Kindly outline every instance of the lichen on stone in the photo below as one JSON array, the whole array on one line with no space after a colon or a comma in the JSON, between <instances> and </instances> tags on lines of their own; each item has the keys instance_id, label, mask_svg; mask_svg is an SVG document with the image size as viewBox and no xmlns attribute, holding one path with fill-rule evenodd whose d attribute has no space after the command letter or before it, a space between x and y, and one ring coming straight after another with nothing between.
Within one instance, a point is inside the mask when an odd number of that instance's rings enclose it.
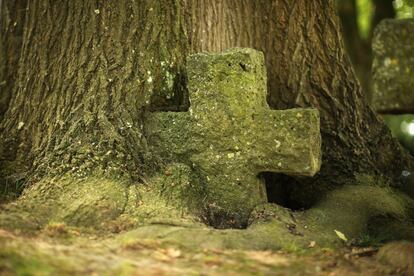
<instances>
[{"instance_id":1,"label":"lichen on stone","mask_svg":"<svg viewBox=\"0 0 414 276\"><path fill-rule=\"evenodd\" d=\"M168 162L180 162L190 165L198 178L198 183L205 193L203 201L204 219L211 224L219 228L232 227L245 227L250 213L254 207L267 201L264 184L257 176L260 172L269 171L295 175L313 176L319 169L321 161L321 141L319 127L319 115L317 110L313 109L270 110L266 101L266 72L262 53L252 49L235 48L221 53L203 53L190 56L187 61L187 67L190 107L189 112L158 112L149 114L146 123L146 133L154 152Z\"/></svg>"},{"instance_id":2,"label":"lichen on stone","mask_svg":"<svg viewBox=\"0 0 414 276\"><path fill-rule=\"evenodd\" d=\"M381 113L412 113L414 109L414 49L412 42L414 39L414 19L385 19L376 28L373 39L373 64L372 68L373 74L373 97L372 102L374 109Z\"/></svg>"}]
</instances>

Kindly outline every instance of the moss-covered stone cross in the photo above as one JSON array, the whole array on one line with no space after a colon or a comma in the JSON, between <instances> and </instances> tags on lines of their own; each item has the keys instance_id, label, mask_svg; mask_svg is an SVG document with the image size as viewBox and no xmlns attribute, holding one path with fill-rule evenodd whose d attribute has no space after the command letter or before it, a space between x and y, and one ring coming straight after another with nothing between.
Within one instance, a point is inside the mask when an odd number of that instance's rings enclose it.
<instances>
[{"instance_id":1,"label":"moss-covered stone cross","mask_svg":"<svg viewBox=\"0 0 414 276\"><path fill-rule=\"evenodd\" d=\"M413 44L414 38L414 19L387 19L382 21L376 28L374 34L372 48L373 52L372 77L372 105L375 110L380 113L404 114L409 113L414 113L414 48Z\"/></svg>"},{"instance_id":2,"label":"moss-covered stone cross","mask_svg":"<svg viewBox=\"0 0 414 276\"><path fill-rule=\"evenodd\" d=\"M219 227L244 227L251 211L256 205L267 202L264 182L257 176L261 172L269 171L293 175L313 176L320 169L321 159L321 143L318 111L314 109L271 110L266 103L266 74L263 53L252 49L237 48L220 53L203 53L190 56L187 61L188 84L190 103L189 112L162 112L152 113L146 121L147 138L155 152L169 162L182 162L192 167L204 192L200 199L210 221Z\"/></svg>"}]
</instances>

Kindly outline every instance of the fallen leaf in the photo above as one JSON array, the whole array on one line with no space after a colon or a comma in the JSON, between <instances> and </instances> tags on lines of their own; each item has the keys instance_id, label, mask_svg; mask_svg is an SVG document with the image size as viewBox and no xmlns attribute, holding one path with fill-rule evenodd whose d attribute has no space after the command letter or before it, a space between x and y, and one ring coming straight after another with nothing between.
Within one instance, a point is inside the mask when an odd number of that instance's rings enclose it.
<instances>
[{"instance_id":1,"label":"fallen leaf","mask_svg":"<svg viewBox=\"0 0 414 276\"><path fill-rule=\"evenodd\" d=\"M245 254L247 257L253 260L269 265L282 265L288 263L288 259L283 256L274 253L269 251L246 251Z\"/></svg>"},{"instance_id":2,"label":"fallen leaf","mask_svg":"<svg viewBox=\"0 0 414 276\"><path fill-rule=\"evenodd\" d=\"M345 235L341 232L337 230L334 230L334 231L339 238L344 241L347 242L348 240Z\"/></svg>"},{"instance_id":3,"label":"fallen leaf","mask_svg":"<svg viewBox=\"0 0 414 276\"><path fill-rule=\"evenodd\" d=\"M157 260L159 261L166 262L170 262L172 261L171 257L167 256L167 255L160 251L155 251L154 253L153 251L152 257Z\"/></svg>"},{"instance_id":4,"label":"fallen leaf","mask_svg":"<svg viewBox=\"0 0 414 276\"><path fill-rule=\"evenodd\" d=\"M172 258L179 258L181 255L181 251L178 249L173 248L169 248L165 250L165 254Z\"/></svg>"},{"instance_id":5,"label":"fallen leaf","mask_svg":"<svg viewBox=\"0 0 414 276\"><path fill-rule=\"evenodd\" d=\"M308 246L308 248L314 248L316 244L316 242L315 241L311 241Z\"/></svg>"}]
</instances>

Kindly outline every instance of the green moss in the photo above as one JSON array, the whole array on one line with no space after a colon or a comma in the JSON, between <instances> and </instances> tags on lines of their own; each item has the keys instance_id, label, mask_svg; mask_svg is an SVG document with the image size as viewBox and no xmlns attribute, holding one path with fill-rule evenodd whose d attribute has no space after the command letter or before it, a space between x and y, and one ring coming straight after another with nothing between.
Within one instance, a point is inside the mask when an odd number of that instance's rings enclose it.
<instances>
[{"instance_id":1,"label":"green moss","mask_svg":"<svg viewBox=\"0 0 414 276\"><path fill-rule=\"evenodd\" d=\"M370 233L370 227L374 227L378 235L384 235L383 229L376 229L389 225L390 221L397 223L411 220L412 216L413 201L406 196L389 188L367 185L348 185L330 193L315 206L306 212L305 219L313 236L320 242L330 244L336 240L339 245L341 242L333 230L341 231L349 240L354 239L358 239L361 235ZM380 217L388 218L380 223L375 224L373 220ZM406 227L413 227L410 222ZM382 238L377 236L378 239Z\"/></svg>"},{"instance_id":2,"label":"green moss","mask_svg":"<svg viewBox=\"0 0 414 276\"><path fill-rule=\"evenodd\" d=\"M270 251L253 251L228 250L211 247L211 249L194 247L188 248L173 242L147 239L125 240L126 234L121 235L124 239L120 241L119 237L100 238L96 241L92 236L80 237L69 245L63 245L59 237L44 239L37 237L26 238L19 236L10 236L6 239L2 239L1 235L6 233L0 231L0 256L5 257L0 264L8 269L1 271L13 274L42 275L68 275L89 274L93 273L107 275L119 274L123 275L148 274L198 274L202 271L209 274L213 273L226 274L232 273L243 274L266 274L279 272L284 273L304 271L305 267L296 261L290 266L290 259L295 257Z\"/></svg>"},{"instance_id":3,"label":"green moss","mask_svg":"<svg viewBox=\"0 0 414 276\"><path fill-rule=\"evenodd\" d=\"M412 200L388 187L381 187L369 185L349 185L330 193L314 207L305 212L293 212L274 204L266 204L257 206L250 215L249 226L246 230L217 230L203 226L199 218L200 191L197 186L192 187L194 174L188 166L178 163L173 166L167 167L164 173L153 177L147 185L129 185L125 182L119 182L101 179L90 179L86 182L70 181L66 179L49 186L32 187L14 204L5 205L8 211L0 213L2 227L10 229L20 229L31 231L43 228L45 233L52 233L48 236L70 236L71 226L92 227L96 229L106 229L116 233L139 227L125 235L135 240L148 239L157 239L183 245L190 248L197 247L239 249L272 250L282 249L299 253L312 241L316 241L319 246L339 246L344 243L335 235L334 229L342 232L349 240L358 239L365 235L374 240L383 241L398 238L412 238L412 218L414 207ZM64 194L60 194L63 188Z\"/></svg>"},{"instance_id":4,"label":"green moss","mask_svg":"<svg viewBox=\"0 0 414 276\"><path fill-rule=\"evenodd\" d=\"M155 189L156 189L160 192L160 196L163 197L167 204L172 206L180 210L187 210L188 213L195 212L195 213L199 212L205 192L196 175L188 165L177 163L172 163L164 168L164 171L150 180Z\"/></svg>"},{"instance_id":5,"label":"green moss","mask_svg":"<svg viewBox=\"0 0 414 276\"><path fill-rule=\"evenodd\" d=\"M24 189L25 185L25 174L23 173L26 169L20 160L9 161L1 160L0 163L0 204L11 201L17 198L21 194ZM0 143L0 155L6 156L3 148L1 147L10 146Z\"/></svg>"},{"instance_id":6,"label":"green moss","mask_svg":"<svg viewBox=\"0 0 414 276\"><path fill-rule=\"evenodd\" d=\"M38 229L50 222L62 222L71 226L94 227L99 227L116 218L123 213L125 207L128 201L129 181L116 181L108 179L91 177L83 180L75 179L71 177L65 177L59 180L45 179L26 189L20 198L15 202L5 206L7 213L0 213L3 218L0 222L0 226L10 229L16 228L31 229Z\"/></svg>"},{"instance_id":7,"label":"green moss","mask_svg":"<svg viewBox=\"0 0 414 276\"><path fill-rule=\"evenodd\" d=\"M152 252L151 257L169 263L175 258L168 255L168 249L173 248L192 256L197 252L228 250L249 250L241 255L233 253L232 257L237 259L237 265L223 264L220 271L252 271L255 263L248 257L249 251L273 251L282 250L299 256L304 255L308 256L323 251L325 247L343 246L344 244L332 230L339 230L351 240L366 235L367 245L372 245L376 238L383 238L387 228L392 233L413 233L410 218L413 201L388 187L380 187L360 184L346 186L329 194L314 207L305 212L295 212L274 204L265 204L257 206L250 215L248 228L243 230L235 229L218 230L204 225L198 222L185 199L185 190L189 189L186 183L192 174L188 166L176 163L173 167L167 167L162 175L154 176L149 183L136 186L132 185L127 186L128 200L121 215L114 219L101 217L105 226L121 227L116 232L123 232L106 240L101 235L99 241L91 242L98 237L88 236L81 228L77 229L50 218L57 217L52 211L43 220L47 222L42 226L41 237L48 240L54 240L56 247L20 238L4 232L0 232L0 257L5 271L33 274L33 270L46 274L68 274L91 269L87 266L91 261L102 264L98 271L128 275L135 272L140 259ZM293 264L286 272L303 271L304 267ZM204 261L209 262L222 261L222 258L207 256ZM270 266L273 271L285 271L282 266ZM90 179L89 183L101 188L97 183L99 179ZM110 187L121 184L112 180ZM103 212L98 205L94 212ZM105 200L115 200L118 198L113 196ZM308 248L311 242L316 242L312 248ZM185 187L177 190L173 187ZM32 214L36 214L36 210L32 209ZM95 229L103 228L99 224ZM89 249L86 244L92 243ZM101 185L107 181L101 180ZM92 200L97 195L91 195ZM71 201L64 202L70 205ZM69 205L68 210L73 210Z\"/></svg>"},{"instance_id":8,"label":"green moss","mask_svg":"<svg viewBox=\"0 0 414 276\"><path fill-rule=\"evenodd\" d=\"M251 224L246 230L229 229L225 230L218 230L195 223L178 223L174 222L168 223L168 220L158 222L154 221L149 225L145 225L124 234L119 237L120 241L125 244L131 244L140 243L144 240L156 240L165 243L175 244L191 250L195 250L200 248L211 249L219 248L224 249L272 250L277 250L282 249L290 252L301 253L311 241L307 237L303 236L304 226L290 211L273 204L264 204L255 209L250 220Z\"/></svg>"},{"instance_id":9,"label":"green moss","mask_svg":"<svg viewBox=\"0 0 414 276\"><path fill-rule=\"evenodd\" d=\"M130 187L129 199L125 209L124 213L137 220L137 224L159 223L164 224L178 225L192 223L197 223L199 220L198 215L201 198L200 188L197 184L197 179L193 179L193 175L188 166L181 164L172 164L164 168L164 172L149 179L147 184L135 185Z\"/></svg>"},{"instance_id":10,"label":"green moss","mask_svg":"<svg viewBox=\"0 0 414 276\"><path fill-rule=\"evenodd\" d=\"M64 275L70 275L69 271L69 267L74 265L61 259L51 257L50 255L43 252L35 245L30 243L26 243L6 241L3 237L0 237L0 273L6 275L57 275L55 274Z\"/></svg>"},{"instance_id":11,"label":"green moss","mask_svg":"<svg viewBox=\"0 0 414 276\"><path fill-rule=\"evenodd\" d=\"M129 261L125 261L113 268L108 271L107 271L102 275L109 275L107 276L116 275L123 276L132 275L136 275L137 270L136 266L133 262Z\"/></svg>"},{"instance_id":12,"label":"green moss","mask_svg":"<svg viewBox=\"0 0 414 276\"><path fill-rule=\"evenodd\" d=\"M99 177L91 177L84 179L78 179L69 175L58 180L54 179L45 179L26 189L22 196L15 202L4 206L5 212L0 213L0 226L9 229L20 229L26 231L33 231L56 224L99 229L106 229L115 232L125 231L138 225L150 223L183 224L200 222L199 215L202 191L191 169L187 165L177 163L166 167L164 172L149 179L149 184L131 184L129 180L103 178Z\"/></svg>"},{"instance_id":13,"label":"green moss","mask_svg":"<svg viewBox=\"0 0 414 276\"><path fill-rule=\"evenodd\" d=\"M400 272L404 272L408 273L408 275L414 271L414 243L405 241L401 241L399 242L393 242L388 244L384 246L379 250L377 258L382 262L400 271Z\"/></svg>"},{"instance_id":14,"label":"green moss","mask_svg":"<svg viewBox=\"0 0 414 276\"><path fill-rule=\"evenodd\" d=\"M10 274L14 273L17 275L52 275L54 271L52 268L37 258L27 258L23 256L16 251L8 249L0 249L0 270L3 273L10 273Z\"/></svg>"},{"instance_id":15,"label":"green moss","mask_svg":"<svg viewBox=\"0 0 414 276\"><path fill-rule=\"evenodd\" d=\"M189 95L191 106L188 113L177 113L167 112L150 114L145 122L147 138L155 155L161 156L165 162L181 162L190 166L196 177L195 186L199 186L204 193L202 197L202 219L217 228L246 228L248 216L255 206L266 202L266 195L263 181L256 176L263 171L281 172L288 174L312 176L319 170L321 161L321 144L319 128L319 115L316 109L296 109L280 111L270 110L266 102L266 73L263 54L252 49L235 48L222 53L196 54L188 57L187 67Z\"/></svg>"}]
</instances>

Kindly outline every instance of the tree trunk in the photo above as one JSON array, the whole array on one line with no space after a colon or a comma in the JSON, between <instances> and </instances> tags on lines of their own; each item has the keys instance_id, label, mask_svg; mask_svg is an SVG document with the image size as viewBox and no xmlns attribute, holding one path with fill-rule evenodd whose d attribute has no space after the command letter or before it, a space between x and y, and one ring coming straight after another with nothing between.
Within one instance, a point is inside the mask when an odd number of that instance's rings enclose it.
<instances>
[{"instance_id":1,"label":"tree trunk","mask_svg":"<svg viewBox=\"0 0 414 276\"><path fill-rule=\"evenodd\" d=\"M251 47L265 52L268 76L269 102L273 108L314 107L320 110L323 145L323 165L320 173L316 178L296 182L298 200L309 204L327 190L347 182L359 173L377 174L392 179L413 163L392 137L387 128L368 107L344 50L335 9L334 1L317 0L313 1L302 0L294 1L278 0L266 1L234 0L218 1L214 0L110 1L29 1L18 76L9 108L1 125L3 175L20 173L31 185L46 177L57 177L65 175L82 179L91 174L98 174L109 178L126 176L135 179L154 172L155 157L148 153L146 137L142 131L142 114L149 110L184 110L188 104L185 98L185 58L188 54L201 51L219 51L232 47Z\"/></svg>"},{"instance_id":2,"label":"tree trunk","mask_svg":"<svg viewBox=\"0 0 414 276\"><path fill-rule=\"evenodd\" d=\"M370 34L370 38L372 38L374 27L384 19L389 18L393 18L397 15L396 14L394 7L394 1L392 0L373 0L373 3L375 7L374 14L371 21L371 26L372 26Z\"/></svg>"},{"instance_id":3,"label":"tree trunk","mask_svg":"<svg viewBox=\"0 0 414 276\"><path fill-rule=\"evenodd\" d=\"M372 97L371 92L371 70L372 58L371 43L374 29L380 21L386 18L395 18L395 13L393 5L394 0L373 0L374 11L371 18L369 33L367 38L362 37L360 33L357 20L358 18L358 12L356 2L356 0L342 0L337 2L339 17L340 17L345 44L347 52L351 60L365 96L368 102L370 102Z\"/></svg>"},{"instance_id":4,"label":"tree trunk","mask_svg":"<svg viewBox=\"0 0 414 276\"><path fill-rule=\"evenodd\" d=\"M338 1L338 11L341 22L344 39L347 52L352 62L356 74L360 83L365 96L368 101L371 99L370 85L371 73L371 50L370 39L366 40L360 35L358 24L358 12L356 2L356 0L346 1Z\"/></svg>"},{"instance_id":5,"label":"tree trunk","mask_svg":"<svg viewBox=\"0 0 414 276\"><path fill-rule=\"evenodd\" d=\"M145 149L145 139L141 132L141 115L153 95L157 92L173 93L173 89L178 87L186 50L187 41L184 35L182 11L178 3L170 1L130 1L95 3L88 1L30 1L28 8L28 18L25 28L19 75L10 108L2 125L4 167L10 167L9 162L16 168L16 163L24 165L19 168L20 172L30 173L32 182L47 175L62 175L69 171L75 176L80 177L96 170L107 175L127 173L133 175L141 174ZM166 72L176 83L172 86L167 86ZM168 67L160 67L162 61Z\"/></svg>"},{"instance_id":6,"label":"tree trunk","mask_svg":"<svg viewBox=\"0 0 414 276\"><path fill-rule=\"evenodd\" d=\"M9 103L11 95L18 71L18 62L20 55L20 51L22 43L23 29L26 12L27 0L17 0L13 1L9 0L0 1L0 121L1 121Z\"/></svg>"},{"instance_id":7,"label":"tree trunk","mask_svg":"<svg viewBox=\"0 0 414 276\"><path fill-rule=\"evenodd\" d=\"M18 69L23 33L23 29L25 21L27 1L25 0L4 0L0 2L0 123L3 119L4 114L8 108L13 89L15 88L18 73ZM3 174L4 168L0 168L0 201L13 199L20 189L21 184L16 178L10 182L10 179L4 179ZM2 161L3 156L0 156L0 165ZM0 142L0 151L1 153L2 146Z\"/></svg>"}]
</instances>

